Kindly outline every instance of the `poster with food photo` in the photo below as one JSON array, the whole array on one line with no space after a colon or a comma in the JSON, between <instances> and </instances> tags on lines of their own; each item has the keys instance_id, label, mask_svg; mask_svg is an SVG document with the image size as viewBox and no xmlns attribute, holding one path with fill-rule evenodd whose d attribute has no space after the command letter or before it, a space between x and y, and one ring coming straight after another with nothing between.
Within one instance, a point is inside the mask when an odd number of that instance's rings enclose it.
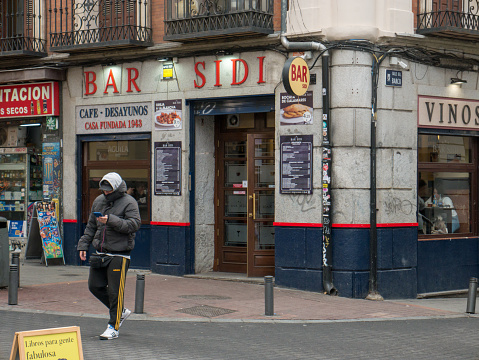
<instances>
[{"instance_id":1,"label":"poster with food photo","mask_svg":"<svg viewBox=\"0 0 479 360\"><path fill-rule=\"evenodd\" d=\"M308 90L304 95L300 96L294 96L287 93L280 93L280 125L313 125L313 92Z\"/></svg>"},{"instance_id":2,"label":"poster with food photo","mask_svg":"<svg viewBox=\"0 0 479 360\"><path fill-rule=\"evenodd\" d=\"M176 99L174 100L155 101L154 106L154 122L156 130L178 130L182 129L182 99Z\"/></svg>"}]
</instances>

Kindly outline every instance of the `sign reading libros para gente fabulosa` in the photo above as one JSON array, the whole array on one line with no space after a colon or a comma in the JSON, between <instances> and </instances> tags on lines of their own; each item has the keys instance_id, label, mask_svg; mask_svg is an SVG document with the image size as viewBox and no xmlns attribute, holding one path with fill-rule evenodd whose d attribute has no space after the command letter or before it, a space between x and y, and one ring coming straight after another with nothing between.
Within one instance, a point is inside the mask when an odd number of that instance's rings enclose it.
<instances>
[{"instance_id":1,"label":"sign reading libros para gente fabulosa","mask_svg":"<svg viewBox=\"0 0 479 360\"><path fill-rule=\"evenodd\" d=\"M47 360L56 360L60 359L77 360L84 360L81 341L80 328L76 326L70 327L56 328L19 332L15 333L13 344L10 356L10 360L15 360L18 356L20 360L40 359Z\"/></svg>"}]
</instances>

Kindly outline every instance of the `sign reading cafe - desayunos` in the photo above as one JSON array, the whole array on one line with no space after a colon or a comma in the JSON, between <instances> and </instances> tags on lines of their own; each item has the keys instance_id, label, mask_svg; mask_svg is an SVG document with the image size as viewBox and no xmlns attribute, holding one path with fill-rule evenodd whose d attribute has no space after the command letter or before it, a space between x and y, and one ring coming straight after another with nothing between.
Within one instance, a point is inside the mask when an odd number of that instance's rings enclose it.
<instances>
[{"instance_id":1,"label":"sign reading cafe - desayunos","mask_svg":"<svg viewBox=\"0 0 479 360\"><path fill-rule=\"evenodd\" d=\"M294 57L287 60L284 65L282 75L283 79L283 83L286 90L290 95L301 96L305 94L309 87L310 79L310 75L308 66L306 62L303 58L299 57Z\"/></svg>"}]
</instances>

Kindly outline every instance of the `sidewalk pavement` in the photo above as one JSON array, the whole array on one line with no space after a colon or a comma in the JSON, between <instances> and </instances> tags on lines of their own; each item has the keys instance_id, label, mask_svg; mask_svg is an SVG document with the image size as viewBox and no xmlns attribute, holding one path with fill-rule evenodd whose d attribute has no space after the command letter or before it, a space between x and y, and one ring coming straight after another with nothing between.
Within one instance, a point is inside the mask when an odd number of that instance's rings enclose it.
<instances>
[{"instance_id":1,"label":"sidewalk pavement","mask_svg":"<svg viewBox=\"0 0 479 360\"><path fill-rule=\"evenodd\" d=\"M429 299L411 299L388 301L374 301L359 299L351 299L314 292L301 291L278 287L274 288L274 316L265 316L265 294L262 278L246 278L239 274L213 273L180 277L155 274L146 271L130 269L127 278L125 294L125 306L133 311L135 307L136 273L145 273L145 288L143 314L132 314L131 319L135 320L237 322L306 322L361 321L403 319L463 317L477 317L466 313L467 296ZM107 318L107 309L89 293L87 282L89 267L54 265L44 266L38 260L27 260L20 265L20 285L17 305L8 305L8 288L0 289L0 310L48 313Z\"/></svg>"}]
</instances>

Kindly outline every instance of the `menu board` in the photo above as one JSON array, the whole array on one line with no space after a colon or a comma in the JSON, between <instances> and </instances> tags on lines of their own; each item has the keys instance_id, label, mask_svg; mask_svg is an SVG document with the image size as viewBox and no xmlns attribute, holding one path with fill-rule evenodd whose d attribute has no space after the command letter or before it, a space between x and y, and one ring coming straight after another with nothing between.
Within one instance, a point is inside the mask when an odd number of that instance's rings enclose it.
<instances>
[{"instance_id":1,"label":"menu board","mask_svg":"<svg viewBox=\"0 0 479 360\"><path fill-rule=\"evenodd\" d=\"M280 182L280 193L289 194L312 194L312 167L313 135L295 135L291 136L280 136Z\"/></svg>"},{"instance_id":2,"label":"menu board","mask_svg":"<svg viewBox=\"0 0 479 360\"><path fill-rule=\"evenodd\" d=\"M155 187L154 191L155 195L181 195L181 141L173 141L171 142L155 142Z\"/></svg>"}]
</instances>

